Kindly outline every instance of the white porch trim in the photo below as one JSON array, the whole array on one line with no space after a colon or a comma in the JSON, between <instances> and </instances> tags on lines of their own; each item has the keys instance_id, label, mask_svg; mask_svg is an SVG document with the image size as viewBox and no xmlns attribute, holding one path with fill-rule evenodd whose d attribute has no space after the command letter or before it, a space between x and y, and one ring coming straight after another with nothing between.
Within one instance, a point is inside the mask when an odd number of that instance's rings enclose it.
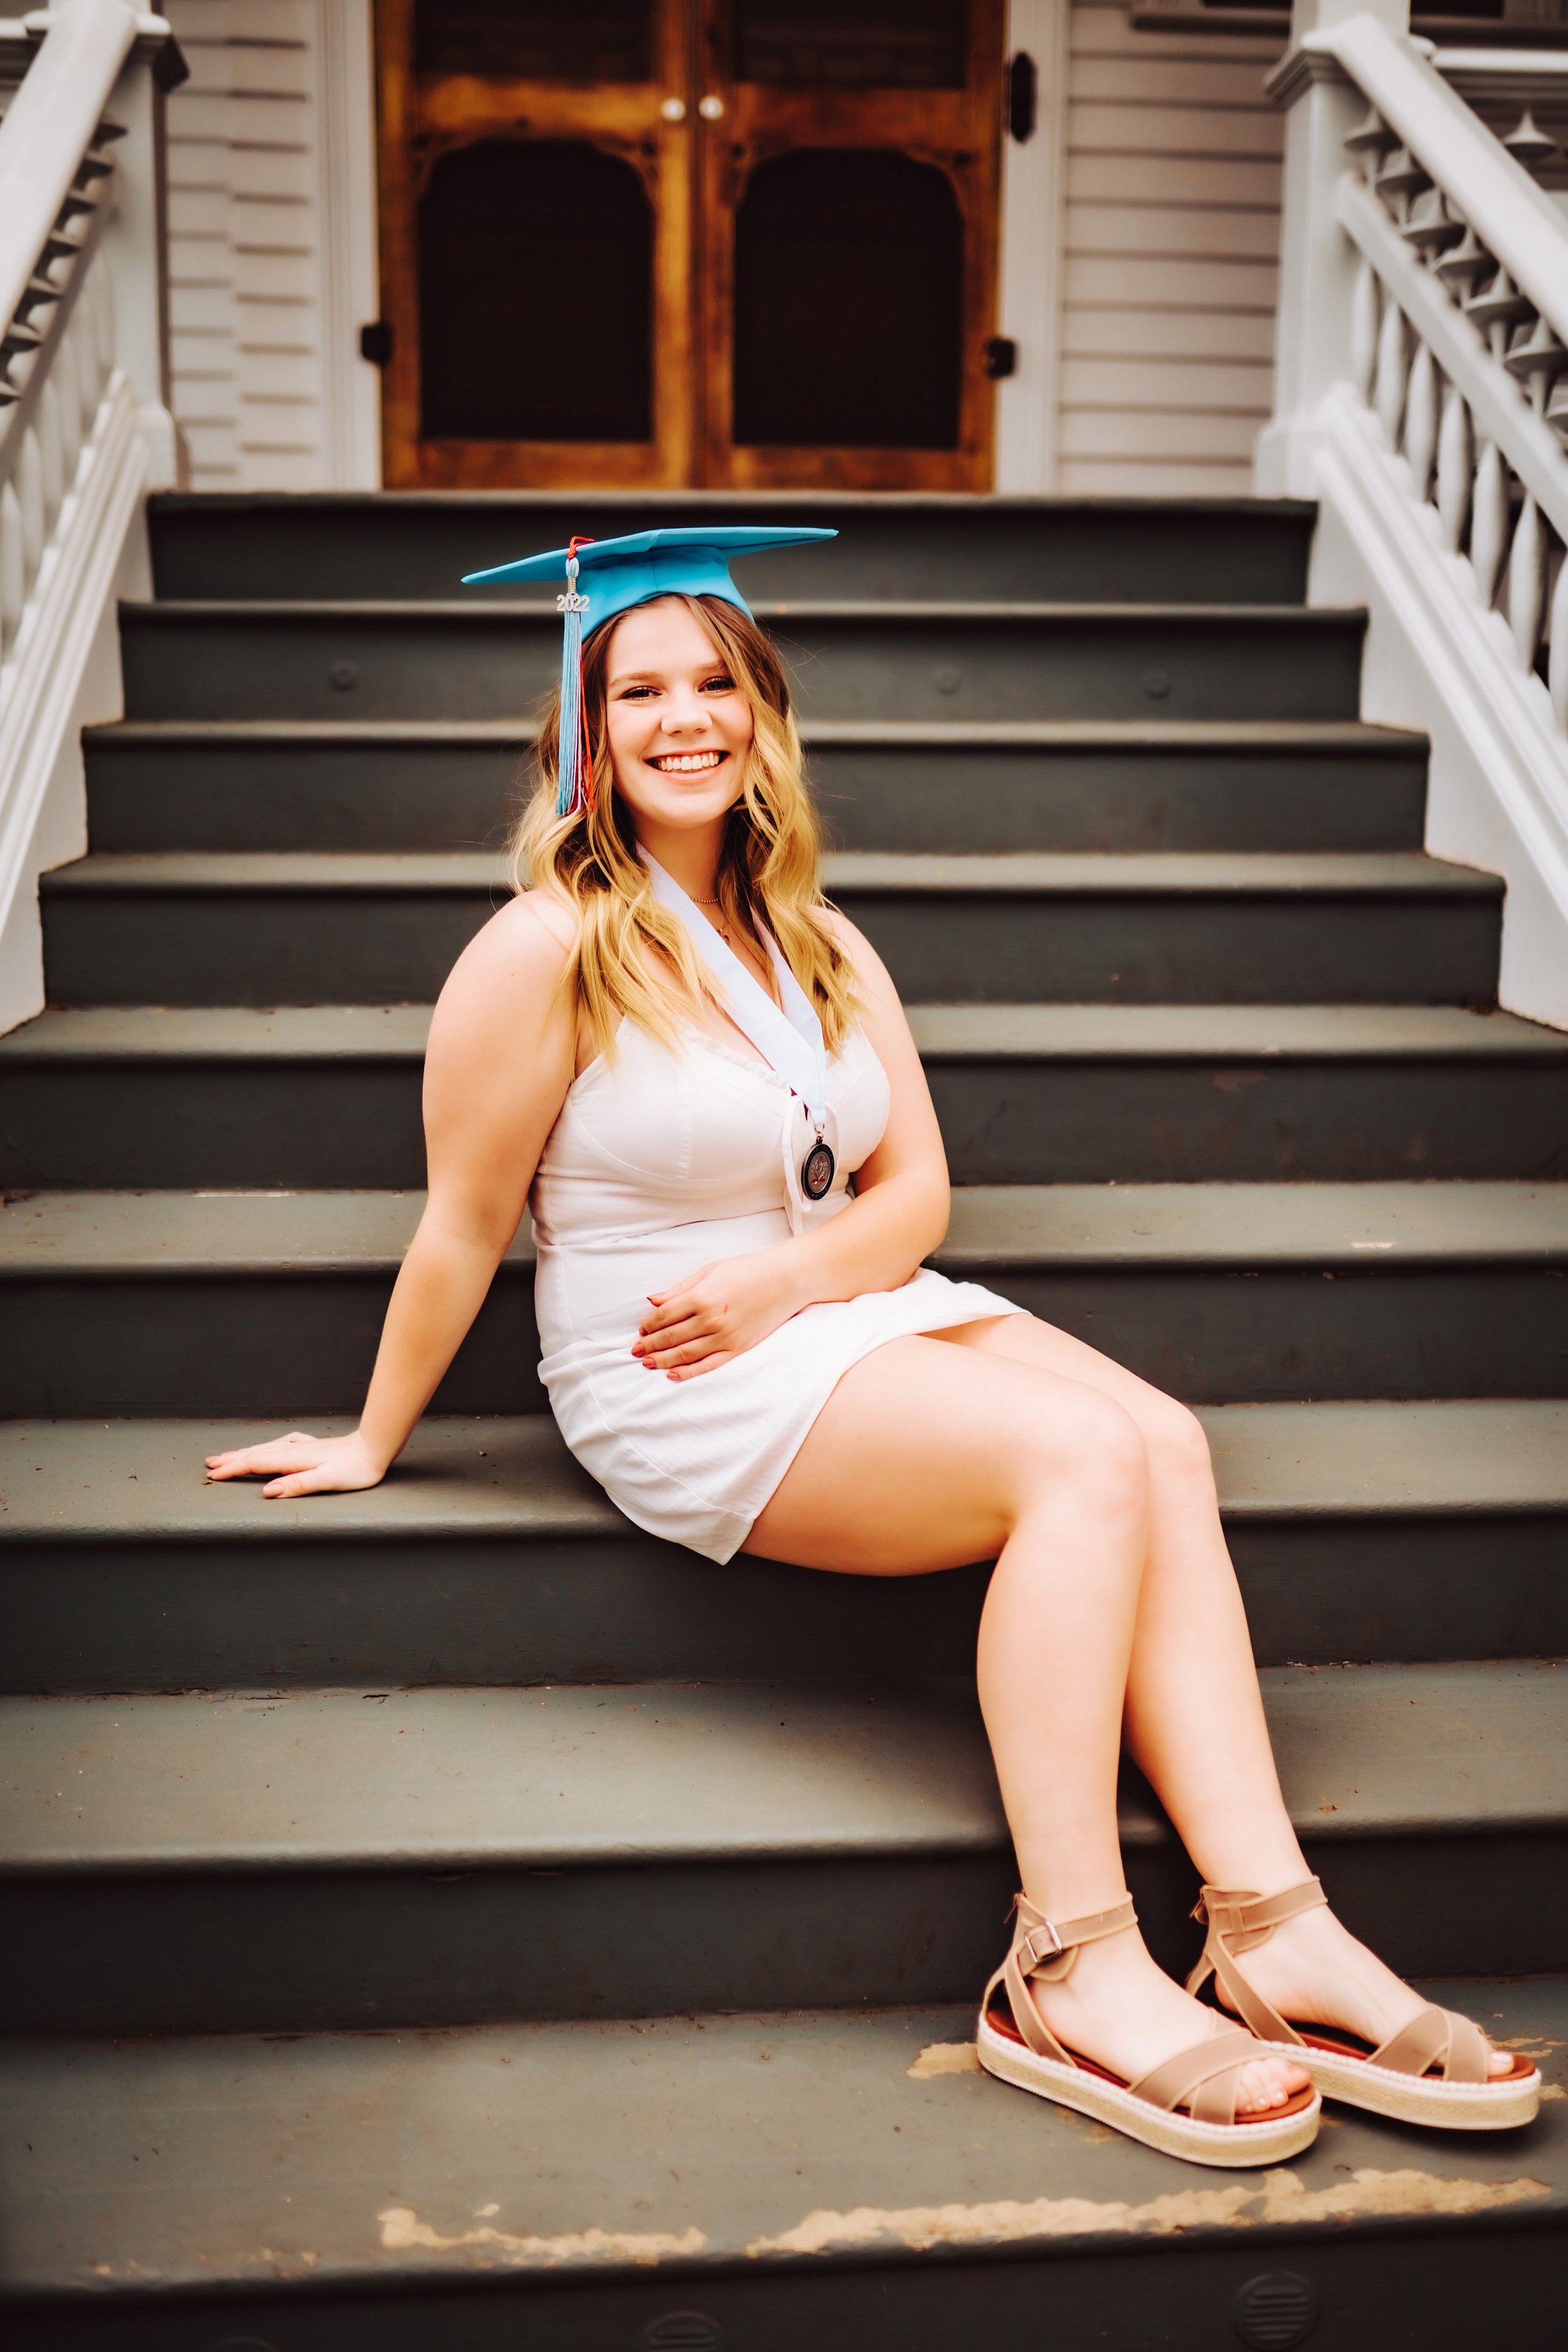
<instances>
[{"instance_id":1,"label":"white porch trim","mask_svg":"<svg viewBox=\"0 0 1568 2352\"><path fill-rule=\"evenodd\" d=\"M12 662L0 723L0 1033L39 1012L45 1003L37 875L83 855L88 845L81 728L121 717L123 708L118 619L119 598L152 595L142 497L153 467L130 379L118 370L111 378L41 570Z\"/></svg>"},{"instance_id":2,"label":"white porch trim","mask_svg":"<svg viewBox=\"0 0 1568 2352\"><path fill-rule=\"evenodd\" d=\"M1505 618L1481 607L1468 559L1446 551L1436 510L1416 499L1408 464L1389 450L1376 421L1345 384L1331 393L1317 414L1313 490L1321 500L1308 597L1312 605L1366 605L1370 618L1363 673L1362 716L1371 721L1426 731L1432 742L1426 845L1435 855L1500 874L1508 886L1499 1000L1510 1012L1568 1029L1568 752L1544 684L1523 667Z\"/></svg>"},{"instance_id":3,"label":"white porch trim","mask_svg":"<svg viewBox=\"0 0 1568 2352\"><path fill-rule=\"evenodd\" d=\"M380 372L359 355L360 329L378 317L380 307L372 0L312 0L314 51L317 75L316 162L321 370L321 465L323 488L377 490L382 481Z\"/></svg>"},{"instance_id":4,"label":"white porch trim","mask_svg":"<svg viewBox=\"0 0 1568 2352\"><path fill-rule=\"evenodd\" d=\"M1006 56L1025 52L1034 59L1039 83L1034 135L1022 144L1004 133L997 331L1017 342L1017 371L997 388L994 488L1003 493L1049 493L1057 488L1070 0L1009 0Z\"/></svg>"}]
</instances>

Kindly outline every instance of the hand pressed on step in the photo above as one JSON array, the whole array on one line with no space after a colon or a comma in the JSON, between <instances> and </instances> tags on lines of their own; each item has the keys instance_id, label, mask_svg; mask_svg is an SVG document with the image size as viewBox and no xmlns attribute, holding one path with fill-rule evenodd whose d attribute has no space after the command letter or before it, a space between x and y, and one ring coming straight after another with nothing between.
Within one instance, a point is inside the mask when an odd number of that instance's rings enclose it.
<instances>
[{"instance_id":1,"label":"hand pressed on step","mask_svg":"<svg viewBox=\"0 0 1568 2352\"><path fill-rule=\"evenodd\" d=\"M279 1439L205 1457L207 1483L264 1475L271 1481L262 1489L265 1499L279 1499L318 1493L357 1491L374 1486L384 1477L388 1464L373 1452L360 1431L338 1437L317 1437L298 1430Z\"/></svg>"}]
</instances>

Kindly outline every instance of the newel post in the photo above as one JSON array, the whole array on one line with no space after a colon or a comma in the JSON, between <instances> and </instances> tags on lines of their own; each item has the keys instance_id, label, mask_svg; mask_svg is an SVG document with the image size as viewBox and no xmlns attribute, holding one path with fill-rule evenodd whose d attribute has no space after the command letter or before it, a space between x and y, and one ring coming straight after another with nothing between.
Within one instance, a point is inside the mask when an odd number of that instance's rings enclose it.
<instances>
[{"instance_id":1,"label":"newel post","mask_svg":"<svg viewBox=\"0 0 1568 2352\"><path fill-rule=\"evenodd\" d=\"M1259 436L1255 457L1255 488L1260 496L1313 496L1318 410L1332 383L1351 378L1355 255L1335 216L1336 184L1351 163L1342 142L1366 115L1366 102L1333 58L1312 40L1353 16L1370 16L1397 35L1408 34L1409 0L1294 0L1289 52L1268 80L1270 94L1287 110L1273 419Z\"/></svg>"},{"instance_id":2,"label":"newel post","mask_svg":"<svg viewBox=\"0 0 1568 2352\"><path fill-rule=\"evenodd\" d=\"M179 441L169 403L169 314L167 279L167 173L165 142L165 93L187 78L187 69L168 22L122 1L136 24L135 37L105 109L105 118L123 131L114 142L117 201L104 235L104 253L113 289L114 362L130 381L136 404L138 429L149 450L148 488L174 487L180 478Z\"/></svg>"}]
</instances>

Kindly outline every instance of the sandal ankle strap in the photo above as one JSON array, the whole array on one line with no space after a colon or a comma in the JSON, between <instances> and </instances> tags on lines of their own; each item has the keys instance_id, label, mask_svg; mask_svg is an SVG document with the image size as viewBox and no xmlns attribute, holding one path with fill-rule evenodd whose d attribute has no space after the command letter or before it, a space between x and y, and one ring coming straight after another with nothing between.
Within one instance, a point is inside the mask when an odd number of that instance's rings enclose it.
<instances>
[{"instance_id":1,"label":"sandal ankle strap","mask_svg":"<svg viewBox=\"0 0 1568 2352\"><path fill-rule=\"evenodd\" d=\"M1106 1910L1063 1922L1054 1921L1021 1893L1015 1899L1016 1923L1011 1948L985 1987L983 2013L998 1984L1004 1984L1018 2033L1035 2054L1072 2065L1077 2063L1045 2026L1027 1986L1033 1977L1051 1983L1067 1978L1080 1946L1123 1932L1136 1924L1137 1914L1131 1895Z\"/></svg>"},{"instance_id":2,"label":"sandal ankle strap","mask_svg":"<svg viewBox=\"0 0 1568 2352\"><path fill-rule=\"evenodd\" d=\"M1124 1931L1136 1924L1137 1914L1131 1895L1109 1909L1066 1922L1055 1922L1021 1893L1014 1899L1016 1922L1012 1952L1025 1975L1037 1975L1051 1982L1068 1974L1074 1953L1081 1946Z\"/></svg>"},{"instance_id":3,"label":"sandal ankle strap","mask_svg":"<svg viewBox=\"0 0 1568 2352\"><path fill-rule=\"evenodd\" d=\"M1186 1980L1186 1990L1196 1995L1213 1975L1234 2010L1258 2038L1294 2044L1301 2038L1254 1988L1235 1963L1238 1956L1266 1944L1277 1926L1310 1909L1326 1906L1327 1899L1317 1876L1274 1895L1261 1897L1256 1892L1204 1886L1192 1916L1208 1927L1203 1954Z\"/></svg>"},{"instance_id":4,"label":"sandal ankle strap","mask_svg":"<svg viewBox=\"0 0 1568 2352\"><path fill-rule=\"evenodd\" d=\"M1080 1946L1123 1932L1136 1924L1136 1910L1131 1895L1109 1909L1066 1922L1052 1921L1022 1894L1014 1901L1016 1918L1011 1949L987 1985L982 2005L984 2020L998 1984L1004 1985L1019 2037L1035 2054L1077 2070L1084 2063L1047 2028L1027 1989L1031 1979L1058 1982L1068 1973ZM1132 2096L1170 2113L1184 2105L1194 2121L1228 2126L1235 2123L1237 2091L1242 2069L1260 2053L1253 2034L1239 2026L1215 2034L1164 2061L1126 2087Z\"/></svg>"}]
</instances>

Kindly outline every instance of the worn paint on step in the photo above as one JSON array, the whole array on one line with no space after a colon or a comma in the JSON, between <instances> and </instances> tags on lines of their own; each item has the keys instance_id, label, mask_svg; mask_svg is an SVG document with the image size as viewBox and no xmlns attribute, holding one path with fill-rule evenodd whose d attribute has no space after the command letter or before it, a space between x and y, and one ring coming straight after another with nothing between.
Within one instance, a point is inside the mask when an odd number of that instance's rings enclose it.
<instances>
[{"instance_id":1,"label":"worn paint on step","mask_svg":"<svg viewBox=\"0 0 1568 2352\"><path fill-rule=\"evenodd\" d=\"M1164 2195L1136 2206L1075 2198L910 2208L891 2211L863 2206L847 2213L816 2210L783 2236L757 2239L745 2249L749 2255L817 2254L895 2242L919 2252L940 2246L994 2245L1030 2239L1105 2234L1164 2237L1199 2228L1243 2228L1260 2222L1277 2225L1374 2218L1460 2217L1500 2210L1551 2194L1547 2184L1526 2177L1501 2182L1440 2177L1412 2169L1386 2172L1367 2168L1355 2171L1347 2182L1312 2192L1291 2171L1269 2171L1257 2186L1198 2189Z\"/></svg>"}]
</instances>

